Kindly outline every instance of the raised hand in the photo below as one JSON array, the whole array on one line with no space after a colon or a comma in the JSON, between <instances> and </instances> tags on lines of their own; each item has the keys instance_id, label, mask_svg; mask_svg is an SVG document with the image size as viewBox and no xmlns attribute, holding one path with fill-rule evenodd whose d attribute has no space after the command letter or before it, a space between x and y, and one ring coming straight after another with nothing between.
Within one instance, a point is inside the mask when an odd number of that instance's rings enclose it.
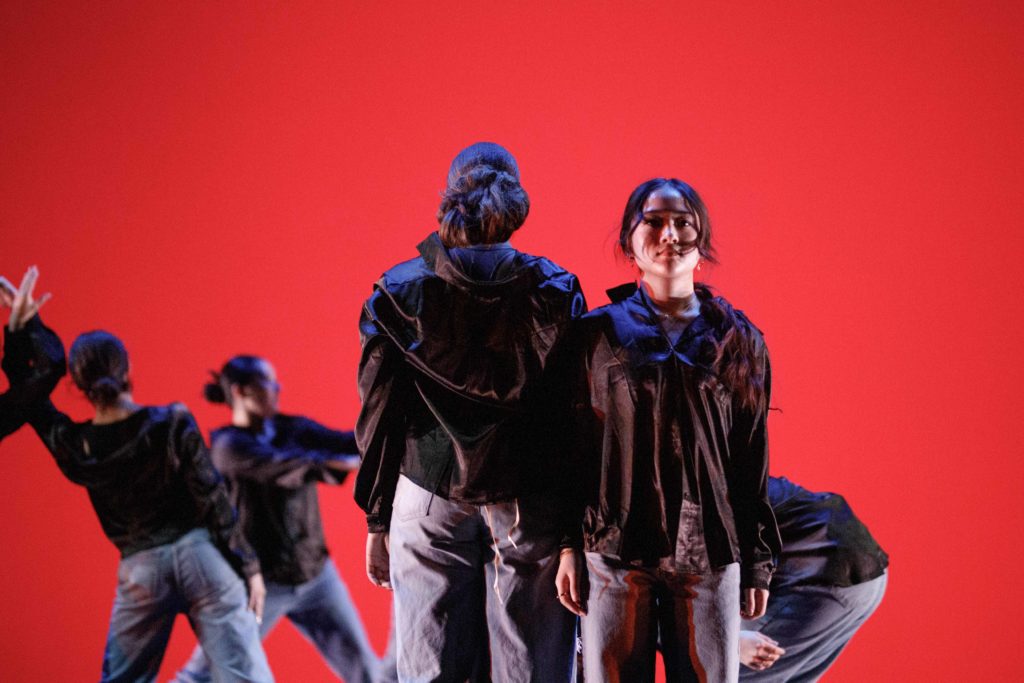
<instances>
[{"instance_id":1,"label":"raised hand","mask_svg":"<svg viewBox=\"0 0 1024 683\"><path fill-rule=\"evenodd\" d=\"M37 266L30 266L26 272L16 292L6 279L0 277L0 296L3 300L4 304L10 306L11 310L7 328L13 332L20 330L41 308L51 297L48 292L37 300L34 296L34 289L39 273Z\"/></svg>"}]
</instances>

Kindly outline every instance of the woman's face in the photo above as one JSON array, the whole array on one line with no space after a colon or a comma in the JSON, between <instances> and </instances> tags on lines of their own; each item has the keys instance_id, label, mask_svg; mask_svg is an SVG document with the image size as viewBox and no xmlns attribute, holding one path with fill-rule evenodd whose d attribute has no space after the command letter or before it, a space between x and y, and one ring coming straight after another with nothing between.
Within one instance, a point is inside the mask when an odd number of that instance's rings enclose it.
<instances>
[{"instance_id":1,"label":"woman's face","mask_svg":"<svg viewBox=\"0 0 1024 683\"><path fill-rule=\"evenodd\" d=\"M271 364L264 360L261 364L261 378L249 385L239 387L237 396L246 412L251 416L266 419L273 417L277 411L280 386L277 379L275 370Z\"/></svg>"},{"instance_id":2,"label":"woman's face","mask_svg":"<svg viewBox=\"0 0 1024 683\"><path fill-rule=\"evenodd\" d=\"M670 279L685 277L691 278L699 260L699 253L695 245L698 235L697 217L681 194L673 187L663 187L656 190L647 197L642 209L642 220L632 232L629 239L630 254L643 276Z\"/></svg>"}]
</instances>

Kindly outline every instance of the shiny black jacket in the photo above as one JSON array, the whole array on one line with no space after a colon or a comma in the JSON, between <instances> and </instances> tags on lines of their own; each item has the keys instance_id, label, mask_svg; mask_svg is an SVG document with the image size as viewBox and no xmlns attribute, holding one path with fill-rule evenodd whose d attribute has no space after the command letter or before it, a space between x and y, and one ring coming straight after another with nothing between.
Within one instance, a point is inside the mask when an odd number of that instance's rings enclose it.
<instances>
[{"instance_id":1,"label":"shiny black jacket","mask_svg":"<svg viewBox=\"0 0 1024 683\"><path fill-rule=\"evenodd\" d=\"M355 487L356 502L366 511L370 531L387 531L399 471L422 487L454 501L479 504L510 500L525 494L543 493L566 482L562 467L567 461L557 439L569 416L567 404L558 405L555 374L570 322L585 311L585 302L576 277L544 258L509 250L493 271L475 280L433 233L419 245L420 256L392 268L381 277L363 308L360 323L362 350L358 383L363 407L356 426L356 436L363 459Z\"/></svg>"},{"instance_id":2,"label":"shiny black jacket","mask_svg":"<svg viewBox=\"0 0 1024 683\"><path fill-rule=\"evenodd\" d=\"M810 491L783 478L770 477L768 485L769 499L778 523L782 546L778 569L772 579L771 590L775 591L803 585L852 586L874 579L882 575L889 564L889 557L874 539L865 525L856 516L843 496L835 493Z\"/></svg>"},{"instance_id":3,"label":"shiny black jacket","mask_svg":"<svg viewBox=\"0 0 1024 683\"><path fill-rule=\"evenodd\" d=\"M14 432L27 421L30 409L47 398L66 371L66 364L63 346L58 336L41 322L37 314L20 331L12 332L4 325L4 355L2 366L9 383L9 389L0 395L0 439Z\"/></svg>"},{"instance_id":4,"label":"shiny black jacket","mask_svg":"<svg viewBox=\"0 0 1024 683\"><path fill-rule=\"evenodd\" d=\"M77 423L55 408L48 399L32 412L30 422L53 456L62 473L70 480L85 487L104 532L124 556L172 542L194 528L207 526L214 542L237 571L245 577L261 571L256 554L241 533L222 478L212 465L201 433L191 413L181 404L142 407L127 418L110 424L94 425L90 422Z\"/></svg>"},{"instance_id":5,"label":"shiny black jacket","mask_svg":"<svg viewBox=\"0 0 1024 683\"><path fill-rule=\"evenodd\" d=\"M700 574L733 562L740 562L742 586L767 588L780 542L766 490L768 465L766 418L767 395L761 409L749 410L717 380L711 368L722 327L709 303L711 292L698 286L702 310L673 346L661 326L656 309L642 288L631 288L633 294L588 313L579 324L577 342L582 358L576 400L580 471L588 475L583 528L585 549L626 563L670 567L678 571ZM770 373L763 338L738 310L739 332L752 335L764 359L766 394L770 389ZM732 311L728 303L718 297L718 305Z\"/></svg>"},{"instance_id":6,"label":"shiny black jacket","mask_svg":"<svg viewBox=\"0 0 1024 683\"><path fill-rule=\"evenodd\" d=\"M211 452L214 465L228 480L230 497L238 511L241 528L258 555L264 576L269 581L292 585L303 583L319 575L328 556L318 500L317 483L342 484L348 473L333 466L358 456L352 432L333 430L305 417L278 414L258 432L233 426L217 429L211 435Z\"/></svg>"}]
</instances>

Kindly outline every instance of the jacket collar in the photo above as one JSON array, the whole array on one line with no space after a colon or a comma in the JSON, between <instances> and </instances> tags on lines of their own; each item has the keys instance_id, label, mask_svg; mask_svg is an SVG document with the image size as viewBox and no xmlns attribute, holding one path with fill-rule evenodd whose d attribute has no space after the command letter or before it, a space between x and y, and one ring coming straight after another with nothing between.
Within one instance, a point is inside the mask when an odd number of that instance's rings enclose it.
<instances>
[{"instance_id":1,"label":"jacket collar","mask_svg":"<svg viewBox=\"0 0 1024 683\"><path fill-rule=\"evenodd\" d=\"M418 250L426 265L443 280L462 289L472 288L479 289L501 288L503 291L507 288L517 289L534 286L536 274L533 268L523 267L517 268L509 277L499 280L490 281L476 280L471 278L462 271L453 260L436 231L431 233L417 246Z\"/></svg>"}]
</instances>

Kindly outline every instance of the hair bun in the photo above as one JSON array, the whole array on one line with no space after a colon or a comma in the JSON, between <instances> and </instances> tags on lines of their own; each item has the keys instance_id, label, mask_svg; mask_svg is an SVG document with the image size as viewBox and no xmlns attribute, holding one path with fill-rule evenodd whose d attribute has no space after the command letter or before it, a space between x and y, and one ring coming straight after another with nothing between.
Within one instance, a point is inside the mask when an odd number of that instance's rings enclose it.
<instances>
[{"instance_id":1,"label":"hair bun","mask_svg":"<svg viewBox=\"0 0 1024 683\"><path fill-rule=\"evenodd\" d=\"M86 392L88 398L94 403L100 405L109 406L115 404L119 395L128 388L125 382L111 376L104 376L93 381Z\"/></svg>"},{"instance_id":2,"label":"hair bun","mask_svg":"<svg viewBox=\"0 0 1024 683\"><path fill-rule=\"evenodd\" d=\"M212 380L204 385L203 390L203 396L209 402L219 404L227 402L227 395L221 383L221 376L217 373L211 371Z\"/></svg>"},{"instance_id":3,"label":"hair bun","mask_svg":"<svg viewBox=\"0 0 1024 683\"><path fill-rule=\"evenodd\" d=\"M465 170L463 174L451 180L443 193L437 217L440 224L439 232L443 243L448 247L504 242L524 223L529 211L529 198L515 175L486 163L480 163Z\"/></svg>"}]
</instances>

